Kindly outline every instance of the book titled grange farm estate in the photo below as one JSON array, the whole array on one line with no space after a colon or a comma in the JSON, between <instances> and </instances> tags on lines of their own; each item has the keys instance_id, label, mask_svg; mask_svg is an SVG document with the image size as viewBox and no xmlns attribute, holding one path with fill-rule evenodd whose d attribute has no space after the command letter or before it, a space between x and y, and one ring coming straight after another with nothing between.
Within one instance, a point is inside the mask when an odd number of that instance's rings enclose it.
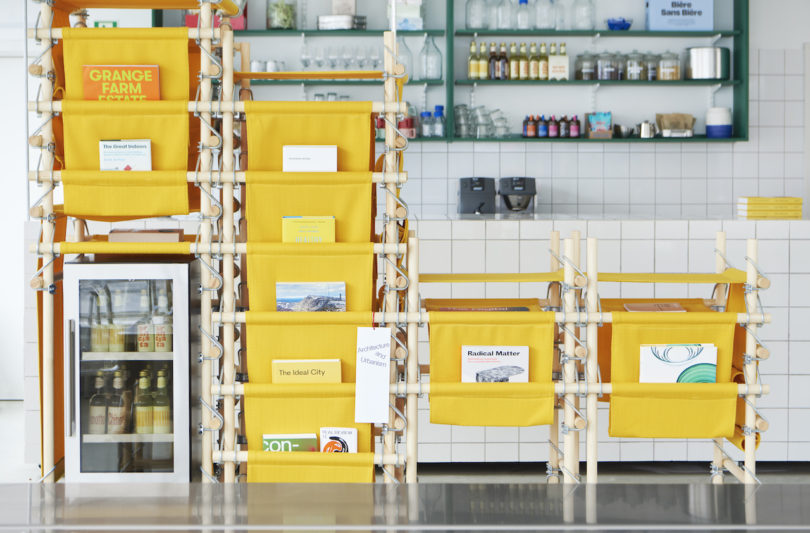
<instances>
[{"instance_id":1,"label":"book titled grange farm estate","mask_svg":"<svg viewBox=\"0 0 810 533\"><path fill-rule=\"evenodd\" d=\"M83 87L85 100L108 101L139 101L160 100L159 69L158 65L83 65Z\"/></svg>"}]
</instances>

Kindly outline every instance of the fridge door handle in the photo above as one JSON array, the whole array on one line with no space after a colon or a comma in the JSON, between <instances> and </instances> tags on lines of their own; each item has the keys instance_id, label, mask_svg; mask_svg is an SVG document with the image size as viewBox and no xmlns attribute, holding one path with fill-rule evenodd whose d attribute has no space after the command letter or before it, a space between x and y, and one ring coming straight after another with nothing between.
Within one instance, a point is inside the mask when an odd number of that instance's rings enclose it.
<instances>
[{"instance_id":1,"label":"fridge door handle","mask_svg":"<svg viewBox=\"0 0 810 533\"><path fill-rule=\"evenodd\" d=\"M75 353L75 320L69 320L69 390L69 436L73 437L75 430Z\"/></svg>"}]
</instances>

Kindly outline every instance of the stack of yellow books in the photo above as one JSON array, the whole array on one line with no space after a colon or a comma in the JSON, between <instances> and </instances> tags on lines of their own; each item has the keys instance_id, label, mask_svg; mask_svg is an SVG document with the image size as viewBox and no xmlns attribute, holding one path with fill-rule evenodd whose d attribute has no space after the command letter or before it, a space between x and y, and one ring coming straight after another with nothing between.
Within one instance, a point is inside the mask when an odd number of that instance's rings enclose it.
<instances>
[{"instance_id":1,"label":"stack of yellow books","mask_svg":"<svg viewBox=\"0 0 810 533\"><path fill-rule=\"evenodd\" d=\"M794 220L802 218L802 198L798 197L739 197L737 205L737 214L738 218L749 220Z\"/></svg>"}]
</instances>

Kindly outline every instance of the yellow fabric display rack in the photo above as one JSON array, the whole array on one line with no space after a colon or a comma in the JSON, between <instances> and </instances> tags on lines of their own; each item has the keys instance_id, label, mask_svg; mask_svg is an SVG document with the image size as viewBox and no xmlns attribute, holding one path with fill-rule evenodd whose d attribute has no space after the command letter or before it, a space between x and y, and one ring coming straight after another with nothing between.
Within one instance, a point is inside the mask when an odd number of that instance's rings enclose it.
<instances>
[{"instance_id":1,"label":"yellow fabric display rack","mask_svg":"<svg viewBox=\"0 0 810 533\"><path fill-rule=\"evenodd\" d=\"M563 263L561 286L555 274L421 274L420 281L439 283L550 281L549 300L541 302L550 323L557 326L560 377L552 382L550 368L532 356L529 369L533 379L540 371L550 388L539 389L533 384L460 384L458 357L461 344L484 345L530 345L539 333L530 334L537 311L533 300L427 300L418 321L430 324L431 360L431 384L419 385L419 392L430 393L431 422L464 425L509 425L550 424L549 482L580 483L577 431L586 431L587 483L597 482L597 400L610 398L610 436L637 438L713 438L716 450L712 465L712 481L720 484L725 470L744 483L757 483L755 451L762 432L768 429L767 421L758 414L755 400L770 389L760 383L758 364L770 354L760 343L754 330L771 319L758 305L758 291L771 285L756 266L756 240L748 241L745 272L730 268L725 258L725 235L717 234L717 274L597 274L596 239L587 239L587 269L579 268L579 234L565 241L564 254L559 255L559 234L551 234L552 273ZM639 384L639 347L644 344L691 344L712 343L719 350L715 383ZM599 300L598 285L606 282L716 284L711 300L658 299ZM660 303L677 302L685 308L685 313L643 313L625 311L624 303ZM738 465L723 449L724 438L745 452L744 464ZM516 417L510 412L508 402L522 401L528 407ZM551 394L554 418L547 417L544 399ZM504 324L527 329L521 334L503 330ZM512 312L481 312L485 309L512 308ZM557 409L562 410L562 421L558 426ZM485 403L495 397L491 410ZM579 404L580 396L585 398L585 406ZM447 396L453 404L449 412Z\"/></svg>"},{"instance_id":2,"label":"yellow fabric display rack","mask_svg":"<svg viewBox=\"0 0 810 533\"><path fill-rule=\"evenodd\" d=\"M233 173L233 110L220 111L225 136L213 130L212 80L220 79L223 101L233 101L233 35L225 21L222 29L213 29L214 11L226 17L238 14L237 6L229 0L216 3L194 0L57 0L40 2L36 26L27 32L42 48L27 69L31 77L39 83L38 100L28 104L38 115L37 124L29 139L29 147L40 152L37 166L28 177L43 190L30 209L31 217L41 220L41 243L35 247L42 265L30 285L41 293L41 333L42 481L53 482L58 476L64 448L55 415L62 412L63 399L55 394L63 382L61 334L57 338L63 310L55 305L60 288L56 275L65 253L184 254L201 250L200 259L210 267L202 271L202 353L212 353L211 297L219 278L224 279L221 309L233 311L233 253L230 263L223 261L223 276L213 270L211 248L214 222L233 219L233 203L220 204L212 195L212 181L199 179L212 173L214 148L222 151L219 173ZM180 243L168 246L147 243L124 247L85 234L83 220L117 220L183 214L199 209L203 215L196 244ZM97 102L84 100L82 70L87 64L143 64L159 66L161 100L149 102ZM176 9L200 8L198 29L86 29L86 8L113 8ZM98 140L120 138L151 138L154 170L142 174L98 172ZM203 480L213 481L214 413L203 408ZM210 383L214 374L212 358L202 358L202 382ZM219 242L234 242L234 227L223 223ZM63 184L65 206L54 206L54 188ZM57 242L65 239L65 216L76 220L69 242ZM233 198L233 184L221 184L224 198ZM203 387L202 399L205 404L214 405L209 388ZM216 45L223 49L221 62L212 54ZM71 28L72 15L77 16L76 28Z\"/></svg>"}]
</instances>

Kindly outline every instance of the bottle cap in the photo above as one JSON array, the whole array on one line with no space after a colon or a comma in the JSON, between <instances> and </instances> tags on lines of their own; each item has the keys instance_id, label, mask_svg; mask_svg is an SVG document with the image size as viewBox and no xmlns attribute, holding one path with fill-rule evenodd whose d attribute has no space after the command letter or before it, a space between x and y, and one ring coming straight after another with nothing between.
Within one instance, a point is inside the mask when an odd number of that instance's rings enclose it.
<instances>
[{"instance_id":1,"label":"bottle cap","mask_svg":"<svg viewBox=\"0 0 810 533\"><path fill-rule=\"evenodd\" d=\"M519 4L522 5L526 5L528 4L528 0L519 0Z\"/></svg>"},{"instance_id":2,"label":"bottle cap","mask_svg":"<svg viewBox=\"0 0 810 533\"><path fill-rule=\"evenodd\" d=\"M443 115L444 110L444 106L442 105L436 105L434 109L436 114L439 115Z\"/></svg>"},{"instance_id":3,"label":"bottle cap","mask_svg":"<svg viewBox=\"0 0 810 533\"><path fill-rule=\"evenodd\" d=\"M431 117L431 113L428 111L422 111L420 115L422 118Z\"/></svg>"}]
</instances>

